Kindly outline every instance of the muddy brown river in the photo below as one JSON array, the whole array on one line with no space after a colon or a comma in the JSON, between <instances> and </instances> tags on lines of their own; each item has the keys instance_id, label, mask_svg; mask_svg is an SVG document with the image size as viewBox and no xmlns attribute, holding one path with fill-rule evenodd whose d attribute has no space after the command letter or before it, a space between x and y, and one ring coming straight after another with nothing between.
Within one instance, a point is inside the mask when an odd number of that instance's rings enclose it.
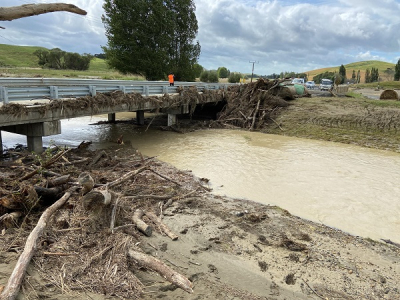
<instances>
[{"instance_id":1,"label":"muddy brown river","mask_svg":"<svg viewBox=\"0 0 400 300\"><path fill-rule=\"evenodd\" d=\"M300 217L331 226L353 234L374 239L389 239L400 244L400 154L335 143L264 134L255 132L224 130L207 130L183 134L133 127L129 124L117 124L87 125L106 119L105 115L62 121L62 135L44 138L45 146L54 141L58 145L76 146L83 141L92 141L95 148L114 147L122 147L114 142L123 133L125 145L130 144L146 155L154 156L181 169L190 170L197 176L210 179L209 184L215 193L232 197L252 200L266 204L277 205ZM7 148L19 143L26 145L26 137L2 132L3 143ZM128 114L116 118L133 116Z\"/></svg>"}]
</instances>

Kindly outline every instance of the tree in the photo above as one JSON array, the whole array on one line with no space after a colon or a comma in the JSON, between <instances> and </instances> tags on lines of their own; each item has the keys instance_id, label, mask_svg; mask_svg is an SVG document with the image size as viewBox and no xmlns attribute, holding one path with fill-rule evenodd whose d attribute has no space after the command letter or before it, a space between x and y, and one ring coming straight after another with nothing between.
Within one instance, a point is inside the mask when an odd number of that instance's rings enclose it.
<instances>
[{"instance_id":1,"label":"tree","mask_svg":"<svg viewBox=\"0 0 400 300\"><path fill-rule=\"evenodd\" d=\"M353 83L356 79L356 74L354 69L352 72L352 77Z\"/></svg>"},{"instance_id":2,"label":"tree","mask_svg":"<svg viewBox=\"0 0 400 300\"><path fill-rule=\"evenodd\" d=\"M388 68L383 72L385 77L387 81L391 81L394 80L394 76L395 72L392 68Z\"/></svg>"},{"instance_id":3,"label":"tree","mask_svg":"<svg viewBox=\"0 0 400 300\"><path fill-rule=\"evenodd\" d=\"M204 71L204 67L197 63L196 62L193 66L194 71L196 79L197 78L199 78L201 74Z\"/></svg>"},{"instance_id":4,"label":"tree","mask_svg":"<svg viewBox=\"0 0 400 300\"><path fill-rule=\"evenodd\" d=\"M370 83L371 81L371 74L369 69L366 69L365 78L365 83Z\"/></svg>"},{"instance_id":5,"label":"tree","mask_svg":"<svg viewBox=\"0 0 400 300\"><path fill-rule=\"evenodd\" d=\"M346 69L343 64L342 64L339 69L339 75L341 76L341 80L340 84L343 84L346 79Z\"/></svg>"},{"instance_id":6,"label":"tree","mask_svg":"<svg viewBox=\"0 0 400 300\"><path fill-rule=\"evenodd\" d=\"M39 58L39 65L49 68L56 69L88 70L91 62L93 56L89 54L85 54L81 55L77 53L72 53L63 51L58 48L54 48L49 51L42 49L37 50L33 53Z\"/></svg>"},{"instance_id":7,"label":"tree","mask_svg":"<svg viewBox=\"0 0 400 300\"><path fill-rule=\"evenodd\" d=\"M219 78L228 78L230 73L230 71L225 67L219 67L217 71Z\"/></svg>"},{"instance_id":8,"label":"tree","mask_svg":"<svg viewBox=\"0 0 400 300\"><path fill-rule=\"evenodd\" d=\"M195 81L196 76L195 75L194 65L197 61L200 54L200 46L199 42L193 43L193 42L196 37L198 29L198 25L195 13L195 5L193 0L170 0L166 1L162 1L172 14L171 35L171 44L172 46L169 52L169 69L174 73L177 80Z\"/></svg>"},{"instance_id":9,"label":"tree","mask_svg":"<svg viewBox=\"0 0 400 300\"><path fill-rule=\"evenodd\" d=\"M400 79L400 58L395 66L395 70L394 79L395 81L399 81Z\"/></svg>"},{"instance_id":10,"label":"tree","mask_svg":"<svg viewBox=\"0 0 400 300\"><path fill-rule=\"evenodd\" d=\"M102 20L105 26L108 43L103 49L106 55L108 64L123 73L130 73L141 74L149 80L165 79L168 73L174 73L176 80L195 80L196 70L194 66L200 54L200 46L198 42L193 44L198 28L196 17L194 13L195 7L192 0L121 0L117 1L105 0L103 7L105 11Z\"/></svg>"},{"instance_id":11,"label":"tree","mask_svg":"<svg viewBox=\"0 0 400 300\"><path fill-rule=\"evenodd\" d=\"M229 83L236 83L240 82L240 80L242 76L242 74L240 73L232 73L234 72L230 73L228 80Z\"/></svg>"},{"instance_id":12,"label":"tree","mask_svg":"<svg viewBox=\"0 0 400 300\"><path fill-rule=\"evenodd\" d=\"M361 81L361 75L360 70L358 70L356 79L356 83L360 83Z\"/></svg>"}]
</instances>

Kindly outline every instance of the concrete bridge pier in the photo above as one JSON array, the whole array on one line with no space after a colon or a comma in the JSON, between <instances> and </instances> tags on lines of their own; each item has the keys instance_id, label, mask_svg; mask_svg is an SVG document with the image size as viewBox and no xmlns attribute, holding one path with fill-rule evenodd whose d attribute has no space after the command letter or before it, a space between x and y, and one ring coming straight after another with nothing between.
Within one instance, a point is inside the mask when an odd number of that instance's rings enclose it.
<instances>
[{"instance_id":1,"label":"concrete bridge pier","mask_svg":"<svg viewBox=\"0 0 400 300\"><path fill-rule=\"evenodd\" d=\"M27 137L27 146L29 151L37 153L43 153L43 144L42 137L47 136L59 134L61 133L61 123L60 119L55 121L51 121L38 123L24 124L2 127L1 130L24 135L28 136Z\"/></svg>"},{"instance_id":2,"label":"concrete bridge pier","mask_svg":"<svg viewBox=\"0 0 400 300\"><path fill-rule=\"evenodd\" d=\"M166 112L168 115L168 122L167 126L171 126L176 124L177 120L177 115L180 114L188 114L190 110L189 111L189 106L188 104L175 108L170 108L166 110Z\"/></svg>"},{"instance_id":3,"label":"concrete bridge pier","mask_svg":"<svg viewBox=\"0 0 400 300\"><path fill-rule=\"evenodd\" d=\"M144 125L144 110L140 110L136 111L136 120L138 125Z\"/></svg>"},{"instance_id":4,"label":"concrete bridge pier","mask_svg":"<svg viewBox=\"0 0 400 300\"><path fill-rule=\"evenodd\" d=\"M108 121L111 122L115 122L116 120L116 114L115 113L112 113L108 114Z\"/></svg>"}]
</instances>

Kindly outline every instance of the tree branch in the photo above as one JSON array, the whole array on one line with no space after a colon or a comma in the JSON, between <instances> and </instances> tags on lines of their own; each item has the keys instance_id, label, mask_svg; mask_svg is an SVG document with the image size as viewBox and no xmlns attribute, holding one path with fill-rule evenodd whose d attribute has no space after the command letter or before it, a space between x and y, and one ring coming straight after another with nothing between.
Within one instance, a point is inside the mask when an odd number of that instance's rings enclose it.
<instances>
[{"instance_id":1,"label":"tree branch","mask_svg":"<svg viewBox=\"0 0 400 300\"><path fill-rule=\"evenodd\" d=\"M53 12L60 11L65 11L81 15L86 15L87 13L86 11L72 4L60 3L43 3L41 4L28 4L19 6L5 7L0 7L0 21L10 21L21 18Z\"/></svg>"}]
</instances>

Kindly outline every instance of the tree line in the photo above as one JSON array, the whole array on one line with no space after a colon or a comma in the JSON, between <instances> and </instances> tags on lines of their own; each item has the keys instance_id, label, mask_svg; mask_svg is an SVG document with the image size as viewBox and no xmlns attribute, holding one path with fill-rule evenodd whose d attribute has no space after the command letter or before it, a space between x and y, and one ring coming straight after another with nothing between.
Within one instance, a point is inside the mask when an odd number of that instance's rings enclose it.
<instances>
[{"instance_id":1,"label":"tree line","mask_svg":"<svg viewBox=\"0 0 400 300\"><path fill-rule=\"evenodd\" d=\"M40 49L35 51L34 53L38 58L38 64L43 67L55 69L60 69L83 70L89 70L90 62L93 58L93 56L89 54L85 54L81 55L77 53L73 53L64 51L58 48L55 48L50 50Z\"/></svg>"}]
</instances>

